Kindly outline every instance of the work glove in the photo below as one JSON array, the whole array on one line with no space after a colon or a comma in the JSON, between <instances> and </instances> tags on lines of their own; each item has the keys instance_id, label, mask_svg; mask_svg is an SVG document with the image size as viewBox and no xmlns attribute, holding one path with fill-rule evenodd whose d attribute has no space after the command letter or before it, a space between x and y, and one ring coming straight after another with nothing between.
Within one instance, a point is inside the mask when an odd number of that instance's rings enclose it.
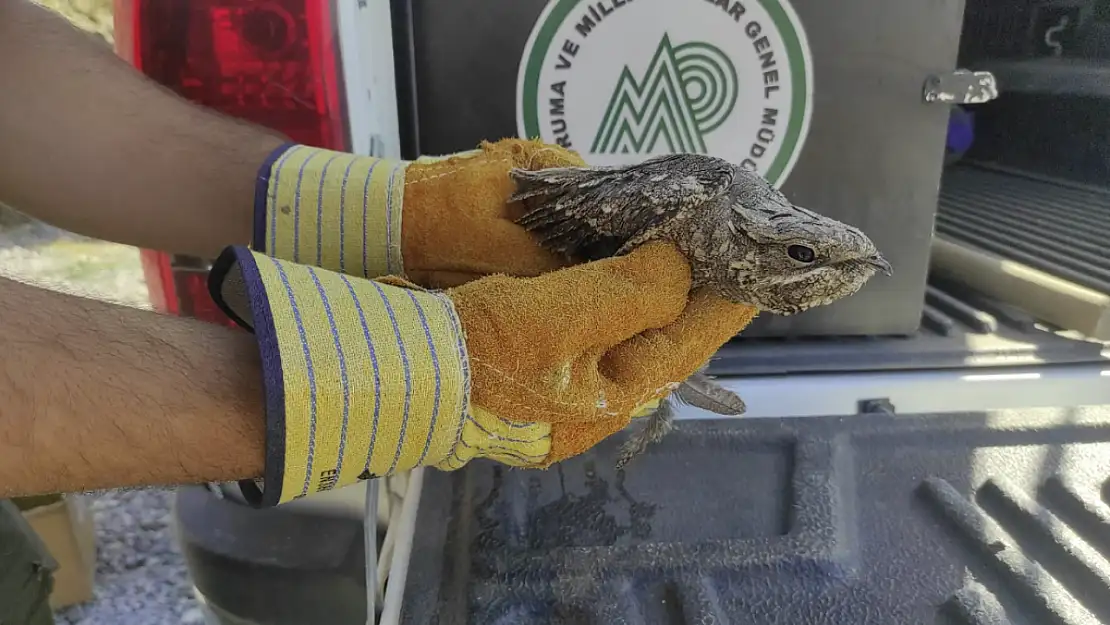
<instances>
[{"instance_id":1,"label":"work glove","mask_svg":"<svg viewBox=\"0 0 1110 625\"><path fill-rule=\"evenodd\" d=\"M483 142L478 149L441 157L423 157L411 162L336 152L303 145L287 145L277 149L261 167L257 184L252 249L270 256L361 277L401 275L425 287L440 288L457 285L485 275L503 273L515 276L533 276L566 265L565 259L541 248L527 231L513 222L524 209L508 200L514 188L508 172L513 168L533 169L585 165L576 153L556 145L522 139L505 139L495 143Z\"/></svg>"},{"instance_id":2,"label":"work glove","mask_svg":"<svg viewBox=\"0 0 1110 625\"><path fill-rule=\"evenodd\" d=\"M427 290L394 276L370 280L275 258L239 246L226 249L210 273L210 291L222 310L255 335L261 356L265 392L266 462L261 490L252 480L241 484L250 502L270 506L367 479L423 466L452 470L479 456L517 467L544 467L582 452L629 423L631 417L665 396L753 318L756 311L699 291L691 294L691 269L680 252L668 243L651 243L624 256L555 270L533 277L493 275L444 290Z\"/></svg>"}]
</instances>

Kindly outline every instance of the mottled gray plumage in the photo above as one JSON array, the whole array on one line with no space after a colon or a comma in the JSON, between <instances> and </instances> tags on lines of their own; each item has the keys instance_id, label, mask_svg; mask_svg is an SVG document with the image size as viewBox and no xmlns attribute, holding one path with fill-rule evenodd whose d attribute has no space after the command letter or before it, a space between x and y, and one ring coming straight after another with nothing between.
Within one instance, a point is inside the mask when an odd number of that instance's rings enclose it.
<instances>
[{"instance_id":1,"label":"mottled gray plumage","mask_svg":"<svg viewBox=\"0 0 1110 625\"><path fill-rule=\"evenodd\" d=\"M510 173L518 188L511 200L521 202L528 212L517 221L539 238L542 245L576 260L594 260L626 253L651 240L671 241L690 261L694 287L708 287L730 301L751 305L763 312L790 315L833 302L857 292L878 270L890 274L891 268L870 239L857 228L795 205L759 175L716 157L687 153L657 157L630 166L552 168L534 171L515 169ZM741 414L744 402L700 372L685 382L675 394L679 400L722 414ZM666 401L624 450L640 450L669 431L672 408Z\"/></svg>"},{"instance_id":2,"label":"mottled gray plumage","mask_svg":"<svg viewBox=\"0 0 1110 625\"><path fill-rule=\"evenodd\" d=\"M740 396L717 385L713 378L703 372L708 366L707 362L700 371L692 375L680 386L675 391L675 396L684 403L722 415L740 415L747 409Z\"/></svg>"}]
</instances>

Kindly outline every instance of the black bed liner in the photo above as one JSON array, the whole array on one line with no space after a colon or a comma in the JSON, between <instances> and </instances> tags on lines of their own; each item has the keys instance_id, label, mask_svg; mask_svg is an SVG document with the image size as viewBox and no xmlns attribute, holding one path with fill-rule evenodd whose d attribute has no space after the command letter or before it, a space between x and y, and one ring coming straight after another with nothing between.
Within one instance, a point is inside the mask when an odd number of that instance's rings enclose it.
<instances>
[{"instance_id":1,"label":"black bed liner","mask_svg":"<svg viewBox=\"0 0 1110 625\"><path fill-rule=\"evenodd\" d=\"M670 623L850 625L994 624L1032 625L1110 623L1110 507L1107 503L1110 472L1110 407L940 415L866 415L813 419L688 421L620 473L613 469L620 433L585 454L546 471L509 469L483 460L455 473L429 472L425 479L405 595L404 624L565 624Z\"/></svg>"}]
</instances>

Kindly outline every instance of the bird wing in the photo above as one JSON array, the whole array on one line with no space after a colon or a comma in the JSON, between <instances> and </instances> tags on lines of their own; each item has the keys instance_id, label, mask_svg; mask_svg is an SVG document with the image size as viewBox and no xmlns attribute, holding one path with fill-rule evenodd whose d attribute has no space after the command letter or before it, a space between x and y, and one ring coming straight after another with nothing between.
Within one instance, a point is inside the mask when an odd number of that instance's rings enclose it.
<instances>
[{"instance_id":1,"label":"bird wing","mask_svg":"<svg viewBox=\"0 0 1110 625\"><path fill-rule=\"evenodd\" d=\"M555 168L536 170L512 169L510 175L518 188L509 200L522 202L527 212L516 222L539 237L542 245L557 252L592 260L614 255L627 244L638 244L668 221L700 206L727 191L734 180L734 167L723 159L695 154L676 154L658 157L628 166Z\"/></svg>"}]
</instances>

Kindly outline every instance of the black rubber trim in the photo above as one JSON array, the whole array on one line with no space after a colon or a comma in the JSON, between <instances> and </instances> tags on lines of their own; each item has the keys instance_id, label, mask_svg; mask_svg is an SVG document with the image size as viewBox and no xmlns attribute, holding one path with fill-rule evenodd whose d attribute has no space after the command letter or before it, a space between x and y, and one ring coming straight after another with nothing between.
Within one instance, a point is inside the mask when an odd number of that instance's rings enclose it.
<instances>
[{"instance_id":1,"label":"black rubber trim","mask_svg":"<svg viewBox=\"0 0 1110 625\"><path fill-rule=\"evenodd\" d=\"M205 487L191 486L178 489L174 509L181 545L192 581L209 602L223 611L250 622L283 625L324 622L330 625L362 625L366 619L363 530L361 520L322 515L284 507L258 509L218 497Z\"/></svg>"},{"instance_id":2,"label":"black rubber trim","mask_svg":"<svg viewBox=\"0 0 1110 625\"><path fill-rule=\"evenodd\" d=\"M415 38L411 0L390 0L393 38L393 53L395 74L398 78L396 82L401 158L408 160L414 160L421 156L419 113L415 64Z\"/></svg>"}]
</instances>

